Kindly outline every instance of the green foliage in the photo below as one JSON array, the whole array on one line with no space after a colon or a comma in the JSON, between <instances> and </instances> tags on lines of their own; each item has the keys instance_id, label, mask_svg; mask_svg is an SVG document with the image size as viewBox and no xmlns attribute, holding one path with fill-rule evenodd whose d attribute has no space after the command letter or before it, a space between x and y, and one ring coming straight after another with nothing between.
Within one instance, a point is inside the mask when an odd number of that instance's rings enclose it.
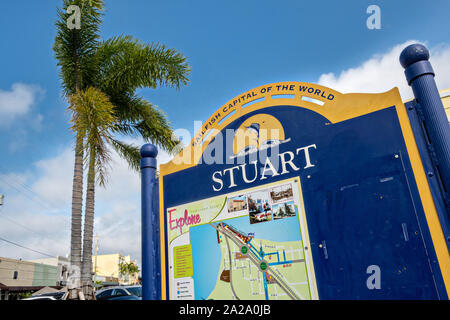
<instances>
[{"instance_id":1,"label":"green foliage","mask_svg":"<svg viewBox=\"0 0 450 320\"><path fill-rule=\"evenodd\" d=\"M26 292L22 293L19 293L20 300L21 299L23 299L32 297L32 293L30 292Z\"/></svg>"},{"instance_id":2,"label":"green foliage","mask_svg":"<svg viewBox=\"0 0 450 320\"><path fill-rule=\"evenodd\" d=\"M103 92L93 87L90 87L85 90L78 91L69 97L70 109L72 112L72 130L78 134L79 138L83 140L84 149L87 150L86 155L90 156L85 159L86 166L89 160L93 161L94 169L97 175L98 183L103 186L105 185L107 173L106 171L108 162L110 161L110 152L108 146L112 142L111 129L117 120L114 114L114 106Z\"/></svg>"},{"instance_id":3,"label":"green foliage","mask_svg":"<svg viewBox=\"0 0 450 320\"><path fill-rule=\"evenodd\" d=\"M100 27L102 20L102 12L104 8L103 1L97 0L88 1L86 0L64 0L62 9L57 9L58 20L56 22L57 33L53 47L60 71L60 76L65 95L69 95L75 93L77 89L82 89L92 84L93 76L95 73L94 55L100 41ZM81 10L81 29L68 29L67 22L71 15L67 12L67 8L71 5L77 5Z\"/></svg>"},{"instance_id":4,"label":"green foliage","mask_svg":"<svg viewBox=\"0 0 450 320\"><path fill-rule=\"evenodd\" d=\"M121 275L130 275L139 273L139 269L137 265L133 262L128 262L130 263L125 262L121 262L119 265L119 270Z\"/></svg>"},{"instance_id":5,"label":"green foliage","mask_svg":"<svg viewBox=\"0 0 450 320\"><path fill-rule=\"evenodd\" d=\"M105 2L98 0L64 0L62 9L58 9L57 34L53 48L57 59L64 92L71 104L79 101L86 103L80 96L95 88L103 92L113 107L110 111L115 117L114 123L110 123L108 142L129 164L132 169L139 170L140 157L138 147L113 139L113 135L140 137L159 146L170 153L179 142L173 135L172 128L164 112L134 92L143 87L155 88L165 86L178 88L189 83L188 77L191 71L185 57L174 49L167 48L160 44L145 44L129 35L122 35L102 41L99 34ZM78 5L81 9L81 30L67 28L67 20L70 15L65 11L69 5ZM96 140L96 147L91 150L104 151L103 144L99 141L100 131L86 130L82 138L87 138L90 134L94 134L84 146L85 150ZM99 153L100 159L96 160L96 168L101 171L107 171L100 166L108 161L107 152ZM84 109L70 107L74 118L76 110L85 111L93 105L91 100ZM100 173L98 181L103 181L104 176ZM71 127L77 132L79 125Z\"/></svg>"},{"instance_id":6,"label":"green foliage","mask_svg":"<svg viewBox=\"0 0 450 320\"><path fill-rule=\"evenodd\" d=\"M189 81L187 77L190 72L190 68L187 64L184 56L173 49L167 48L163 45L159 44L145 44L129 35L114 37L99 44L97 55L97 62L102 73L101 77L103 89L109 93L116 92L122 92L133 93L136 89L144 87L157 88L157 86L167 86L179 88L182 85L186 85Z\"/></svg>"}]
</instances>

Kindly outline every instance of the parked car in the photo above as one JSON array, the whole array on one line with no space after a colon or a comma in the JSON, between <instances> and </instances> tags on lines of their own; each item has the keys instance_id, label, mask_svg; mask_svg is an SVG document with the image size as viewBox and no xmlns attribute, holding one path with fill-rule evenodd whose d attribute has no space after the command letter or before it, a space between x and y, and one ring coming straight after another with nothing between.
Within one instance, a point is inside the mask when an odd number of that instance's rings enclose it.
<instances>
[{"instance_id":1,"label":"parked car","mask_svg":"<svg viewBox=\"0 0 450 320\"><path fill-rule=\"evenodd\" d=\"M55 292L51 293L48 293L30 297L22 299L23 300L65 300L67 296L67 292Z\"/></svg>"},{"instance_id":2,"label":"parked car","mask_svg":"<svg viewBox=\"0 0 450 320\"><path fill-rule=\"evenodd\" d=\"M141 298L133 295L127 295L125 296L120 296L112 297L108 299L105 300L141 300Z\"/></svg>"},{"instance_id":3,"label":"parked car","mask_svg":"<svg viewBox=\"0 0 450 320\"><path fill-rule=\"evenodd\" d=\"M142 287L138 285L134 285L136 286L120 286L108 287L100 290L95 293L96 299L99 300L118 300L117 297L134 296L138 298L139 299L141 299L142 295ZM134 298L129 298L132 299Z\"/></svg>"},{"instance_id":4,"label":"parked car","mask_svg":"<svg viewBox=\"0 0 450 320\"><path fill-rule=\"evenodd\" d=\"M36 296L32 297L21 299L22 300L61 300L50 296Z\"/></svg>"}]
</instances>

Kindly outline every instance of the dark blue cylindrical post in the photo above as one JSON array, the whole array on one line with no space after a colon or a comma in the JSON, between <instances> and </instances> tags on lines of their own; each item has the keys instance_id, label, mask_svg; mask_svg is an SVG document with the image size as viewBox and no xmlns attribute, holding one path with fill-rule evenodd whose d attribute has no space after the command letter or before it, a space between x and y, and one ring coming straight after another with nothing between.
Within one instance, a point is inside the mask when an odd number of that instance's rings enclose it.
<instances>
[{"instance_id":1,"label":"dark blue cylindrical post","mask_svg":"<svg viewBox=\"0 0 450 320\"><path fill-rule=\"evenodd\" d=\"M160 259L157 256L157 246L155 234L158 230L155 230L156 220L158 220L156 204L154 200L156 173L157 163L156 158L158 151L154 145L150 144L146 144L140 149L141 159L141 225L142 275L142 300L154 300L159 299L158 294L157 268L156 263Z\"/></svg>"},{"instance_id":2,"label":"dark blue cylindrical post","mask_svg":"<svg viewBox=\"0 0 450 320\"><path fill-rule=\"evenodd\" d=\"M412 88L417 102L423 114L426 131L433 149L437 168L444 190L444 196L448 207L449 203L450 183L450 127L448 121L434 78L435 74L429 60L429 52L426 47L420 44L414 44L405 48L400 56L400 63L405 69L405 73L408 83Z\"/></svg>"}]
</instances>

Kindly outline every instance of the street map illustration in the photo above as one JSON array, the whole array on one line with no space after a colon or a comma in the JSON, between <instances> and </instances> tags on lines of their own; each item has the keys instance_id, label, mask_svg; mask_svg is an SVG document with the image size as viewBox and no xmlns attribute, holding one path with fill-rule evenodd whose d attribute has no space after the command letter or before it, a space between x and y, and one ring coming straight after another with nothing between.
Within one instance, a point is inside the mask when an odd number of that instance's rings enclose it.
<instances>
[{"instance_id":1,"label":"street map illustration","mask_svg":"<svg viewBox=\"0 0 450 320\"><path fill-rule=\"evenodd\" d=\"M307 300L315 298L311 262L308 253L308 245L302 239L301 205L298 195L297 184L289 182L246 191L221 197L213 201L207 200L171 209L170 213L184 218L183 227L179 227L177 216L173 215L173 230L178 233L170 244L173 252L171 262L173 279L172 284L172 299L220 300Z\"/></svg>"}]
</instances>

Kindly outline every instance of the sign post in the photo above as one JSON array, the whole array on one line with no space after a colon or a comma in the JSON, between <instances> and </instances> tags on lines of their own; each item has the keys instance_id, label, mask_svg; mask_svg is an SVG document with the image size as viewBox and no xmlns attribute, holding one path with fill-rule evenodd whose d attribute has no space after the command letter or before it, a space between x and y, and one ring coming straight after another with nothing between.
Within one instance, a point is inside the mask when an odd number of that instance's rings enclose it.
<instances>
[{"instance_id":1,"label":"sign post","mask_svg":"<svg viewBox=\"0 0 450 320\"><path fill-rule=\"evenodd\" d=\"M156 159L158 152L157 148L151 144L146 144L140 149L141 159L141 213L142 261L142 300L153 300L160 299L158 292L160 292L158 285L158 281L157 266L160 262L158 252L158 239L154 236L158 233L155 227L159 221L158 211L154 195L155 191L155 186L157 162Z\"/></svg>"},{"instance_id":2,"label":"sign post","mask_svg":"<svg viewBox=\"0 0 450 320\"><path fill-rule=\"evenodd\" d=\"M401 54L400 59L400 63L405 69L405 73L408 83L412 88L416 99L423 114L426 130L429 139L433 149L432 159L434 160L439 179L443 186L443 193L447 208L448 215L450 212L450 128L445 111L434 79L435 73L429 61L429 52L426 47L420 44L414 44L405 48ZM446 240L450 243L450 237Z\"/></svg>"}]
</instances>

